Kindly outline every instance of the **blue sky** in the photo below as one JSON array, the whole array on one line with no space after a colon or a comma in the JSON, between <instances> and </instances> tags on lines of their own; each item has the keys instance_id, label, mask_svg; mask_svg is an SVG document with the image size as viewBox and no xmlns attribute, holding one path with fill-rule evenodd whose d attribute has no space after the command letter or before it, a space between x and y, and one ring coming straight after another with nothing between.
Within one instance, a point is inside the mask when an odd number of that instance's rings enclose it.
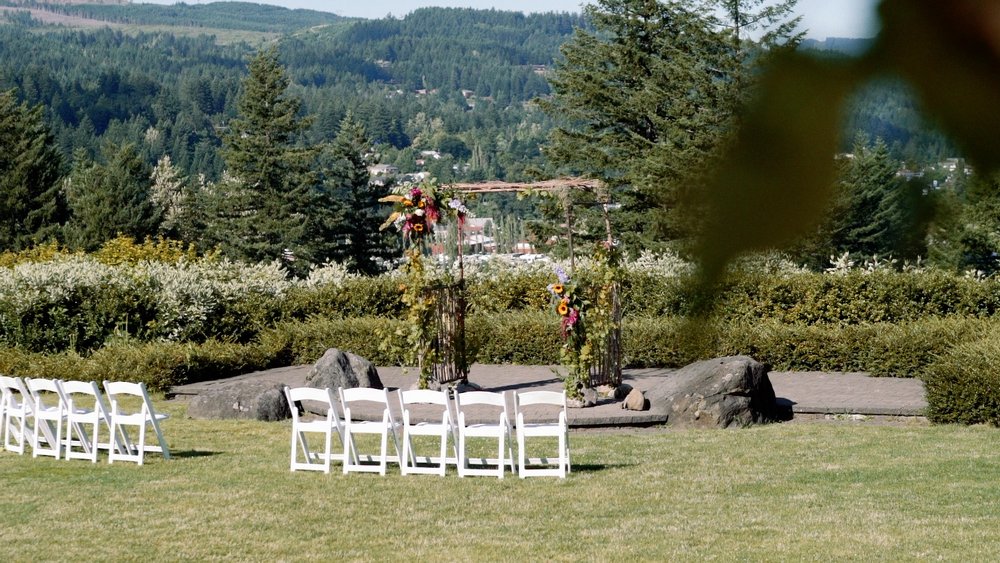
<instances>
[{"instance_id":1,"label":"blue sky","mask_svg":"<svg viewBox=\"0 0 1000 563\"><path fill-rule=\"evenodd\" d=\"M378 0L360 3L356 0L248 0L262 3L278 5L290 8L304 8L332 12L343 16L371 18L380 18L390 14L400 17L417 8L426 6L490 8L527 12L578 11L585 1L577 0ZM877 18L873 12L878 0L798 0L798 11L803 17L803 26L808 32L806 36L817 39L829 37L871 37L877 32ZM160 4L173 4L173 0L145 0ZM208 3L206 0L186 0L188 4Z\"/></svg>"}]
</instances>

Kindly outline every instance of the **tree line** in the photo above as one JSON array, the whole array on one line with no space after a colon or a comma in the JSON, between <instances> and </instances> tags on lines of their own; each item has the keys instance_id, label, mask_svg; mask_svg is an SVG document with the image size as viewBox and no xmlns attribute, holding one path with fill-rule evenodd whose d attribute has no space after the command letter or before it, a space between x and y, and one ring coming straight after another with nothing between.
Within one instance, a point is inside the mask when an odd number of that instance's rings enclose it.
<instances>
[{"instance_id":1,"label":"tree line","mask_svg":"<svg viewBox=\"0 0 1000 563\"><path fill-rule=\"evenodd\" d=\"M159 32L35 30L18 21L0 27L0 87L3 91L4 147L27 143L36 148L5 156L7 216L1 248L15 250L52 237L88 249L117 234L169 236L222 248L240 259L296 258L295 269L332 259L351 261L357 271L376 272L394 245L361 225L379 214L376 189L366 184L367 167L377 161L396 165L404 172L427 171L441 181L520 180L577 173L605 180L609 193L573 195L579 241L601 239L604 205L626 251L684 246L699 219L684 202L697 201L700 179L740 126L741 109L756 88L757 70L772 54L798 47L791 0L764 5L746 0L666 2L600 0L580 14L525 15L491 10L421 9L404 18L349 22L284 36L272 46L260 50L246 43L218 44L211 36L185 37ZM892 253L899 258L931 257L951 267L992 270L990 254L1000 248L993 224L995 181L935 171L906 182L895 175L905 165L917 170L951 152L947 140L918 121L906 91L890 81L859 94L845 128L862 136L845 135L840 194L831 222L791 252L796 259L821 269L829 256L843 252ZM562 204L546 206L552 218L527 225L538 241L548 243L563 219ZM522 204L501 200L490 203L491 212L526 212ZM423 151L436 151L437 156L417 165ZM261 112L279 109L282 113L263 120Z\"/></svg>"}]
</instances>

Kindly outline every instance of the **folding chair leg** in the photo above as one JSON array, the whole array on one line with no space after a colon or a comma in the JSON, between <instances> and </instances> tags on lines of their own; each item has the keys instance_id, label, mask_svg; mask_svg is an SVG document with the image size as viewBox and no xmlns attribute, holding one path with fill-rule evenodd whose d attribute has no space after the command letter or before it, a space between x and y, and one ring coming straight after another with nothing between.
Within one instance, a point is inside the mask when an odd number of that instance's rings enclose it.
<instances>
[{"instance_id":1,"label":"folding chair leg","mask_svg":"<svg viewBox=\"0 0 1000 563\"><path fill-rule=\"evenodd\" d=\"M497 463L498 467L497 469L498 473L497 475L500 480L504 478L505 465L505 460L504 451L505 441L502 434L498 441L498 458Z\"/></svg>"}]
</instances>

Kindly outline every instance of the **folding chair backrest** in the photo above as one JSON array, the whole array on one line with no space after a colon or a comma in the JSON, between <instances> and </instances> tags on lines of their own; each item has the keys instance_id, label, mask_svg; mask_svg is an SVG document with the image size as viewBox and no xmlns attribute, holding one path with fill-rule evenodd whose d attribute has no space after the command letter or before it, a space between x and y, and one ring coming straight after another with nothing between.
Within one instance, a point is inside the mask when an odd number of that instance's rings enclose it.
<instances>
[{"instance_id":1,"label":"folding chair backrest","mask_svg":"<svg viewBox=\"0 0 1000 563\"><path fill-rule=\"evenodd\" d=\"M338 424L337 414L335 405L336 401L330 388L323 388L301 387L293 388L285 386L285 393L292 415L293 421L300 421L300 415L296 404L305 401L310 401L322 407L322 414L331 419L333 424Z\"/></svg>"},{"instance_id":2,"label":"folding chair backrest","mask_svg":"<svg viewBox=\"0 0 1000 563\"><path fill-rule=\"evenodd\" d=\"M520 406L525 406L537 404L554 405L566 408L566 396L565 392L549 391L523 391L515 394L516 400L516 404Z\"/></svg>"},{"instance_id":3,"label":"folding chair backrest","mask_svg":"<svg viewBox=\"0 0 1000 563\"><path fill-rule=\"evenodd\" d=\"M123 426L137 426L139 430L139 437L135 454L117 454L113 450L109 452L109 463L118 460L135 461L142 465L144 452L148 450L162 453L164 459L170 459L169 450L159 425L160 420L167 418L166 414L156 412L144 383L104 381L104 387L110 403L110 417L112 424L112 437L119 431L124 432ZM135 400L141 401L139 412L130 412L122 408L121 401L122 397L131 397ZM145 446L145 430L147 425L152 426L160 446Z\"/></svg>"},{"instance_id":4,"label":"folding chair backrest","mask_svg":"<svg viewBox=\"0 0 1000 563\"><path fill-rule=\"evenodd\" d=\"M384 404L388 408L388 392L384 389L377 389L371 388L360 387L356 388L341 388L340 393L343 403L362 402L371 402Z\"/></svg>"},{"instance_id":5,"label":"folding chair backrest","mask_svg":"<svg viewBox=\"0 0 1000 563\"><path fill-rule=\"evenodd\" d=\"M501 393L482 391L471 391L455 394L457 404L462 405L489 405L506 408L506 395Z\"/></svg>"},{"instance_id":6,"label":"folding chair backrest","mask_svg":"<svg viewBox=\"0 0 1000 563\"><path fill-rule=\"evenodd\" d=\"M7 404L10 408L17 409L26 408L30 409L31 400L31 396L24 383L20 377L0 376L0 388L3 388L5 397L7 398Z\"/></svg>"},{"instance_id":7,"label":"folding chair backrest","mask_svg":"<svg viewBox=\"0 0 1000 563\"><path fill-rule=\"evenodd\" d=\"M471 418L466 412L467 408L474 405L494 407L493 412L500 414L487 416L485 418L492 421L496 421L498 416L502 416L502 420L509 424L511 420L508 410L506 392L471 391L454 394L456 413L460 420L465 420ZM473 419L478 417L472 416Z\"/></svg>"},{"instance_id":8,"label":"folding chair backrest","mask_svg":"<svg viewBox=\"0 0 1000 563\"><path fill-rule=\"evenodd\" d=\"M411 404L435 404L447 406L448 402L448 397L446 392L430 390L399 390L400 401L402 405Z\"/></svg>"}]
</instances>

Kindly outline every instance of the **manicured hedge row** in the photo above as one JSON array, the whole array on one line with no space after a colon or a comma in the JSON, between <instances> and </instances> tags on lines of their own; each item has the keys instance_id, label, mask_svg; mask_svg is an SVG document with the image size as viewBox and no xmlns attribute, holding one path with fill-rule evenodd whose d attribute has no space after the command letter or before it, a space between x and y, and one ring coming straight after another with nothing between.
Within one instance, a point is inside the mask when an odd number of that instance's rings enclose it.
<instances>
[{"instance_id":1,"label":"manicured hedge row","mask_svg":"<svg viewBox=\"0 0 1000 563\"><path fill-rule=\"evenodd\" d=\"M771 365L776 370L866 371L875 375L922 376L935 361L980 340L1000 328L997 322L969 319L934 319L903 324L837 325L813 326L785 325L771 321L754 324L696 323L679 317L629 318L623 326L624 359L626 367L679 367L699 359L732 354L747 354ZM246 344L207 341L203 343L169 343L114 342L85 357L72 353L42 355L15 348L0 349L0 373L67 378L141 380L157 390L176 384L211 379L273 367L313 363L329 347L345 349L372 360L376 365L398 365L402 359L391 354L383 344L385 334L392 334L398 321L382 317L345 318L315 317L305 322L283 322ZM470 361L479 363L558 364L560 344L558 321L549 313L471 315L467 327ZM963 368L956 360L955 371Z\"/></svg>"},{"instance_id":2,"label":"manicured hedge row","mask_svg":"<svg viewBox=\"0 0 1000 563\"><path fill-rule=\"evenodd\" d=\"M928 418L937 423L986 424L1000 426L1000 356L1000 333L994 332L978 340L962 343L954 347L929 366L923 376L928 404Z\"/></svg>"},{"instance_id":3,"label":"manicured hedge row","mask_svg":"<svg viewBox=\"0 0 1000 563\"><path fill-rule=\"evenodd\" d=\"M400 318L402 314L399 276L360 278L338 274L301 281L291 280L275 265L245 265L211 260L169 263L105 264L84 256L69 256L53 262L19 264L12 268L0 268L0 345L50 352L69 350L87 354L122 335L143 341L204 342L209 340L248 343L282 320L308 320L315 316ZM864 325L872 323L910 323L936 317L990 318L1000 309L1000 280L976 280L935 272L905 273L852 271L844 274L745 274L733 276L712 295L713 317L724 323L758 323L763 319L786 325ZM546 285L556 279L547 269L502 268L468 277L467 294L472 316L516 312L544 314L550 307ZM694 312L696 299L685 278L632 268L623 280L621 299L626 319L684 316Z\"/></svg>"}]
</instances>

